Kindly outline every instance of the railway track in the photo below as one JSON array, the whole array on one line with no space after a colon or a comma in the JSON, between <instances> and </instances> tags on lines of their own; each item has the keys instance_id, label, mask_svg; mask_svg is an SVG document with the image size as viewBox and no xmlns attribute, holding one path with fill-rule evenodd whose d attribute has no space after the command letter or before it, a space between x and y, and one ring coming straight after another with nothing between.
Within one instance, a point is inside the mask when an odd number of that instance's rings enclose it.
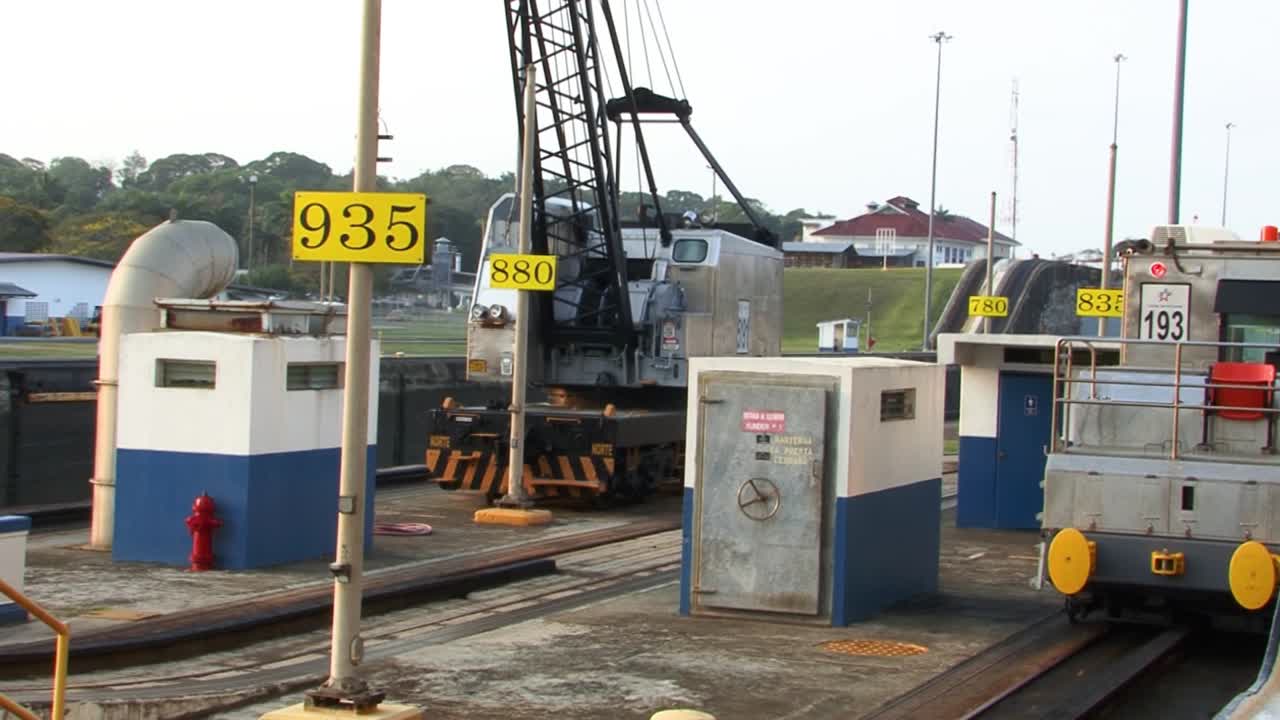
<instances>
[{"instance_id":1,"label":"railway track","mask_svg":"<svg viewBox=\"0 0 1280 720\"><path fill-rule=\"evenodd\" d=\"M560 573L523 582L518 588L503 588L482 592L473 597L438 603L425 611L418 607L384 615L364 633L366 664L631 593L679 581L680 532L676 530L590 549L555 556ZM188 707L185 713L168 717L198 717L318 684L327 678L329 639L326 631L316 631L252 651L209 654L190 663L166 665L163 671L141 667L72 678L67 699L72 703L131 704L140 711L155 710L157 705L181 697ZM40 684L8 685L5 692L17 701L35 709L47 709L48 687Z\"/></svg>"},{"instance_id":2,"label":"railway track","mask_svg":"<svg viewBox=\"0 0 1280 720\"><path fill-rule=\"evenodd\" d=\"M884 706L868 717L877 720L929 717L938 720L1008 720L1016 718L1047 718L1071 720L1094 717L1154 668L1168 662L1178 662L1193 633L1188 627L1121 626L1100 622L1071 625L1062 611L1048 616Z\"/></svg>"},{"instance_id":3,"label":"railway track","mask_svg":"<svg viewBox=\"0 0 1280 720\"><path fill-rule=\"evenodd\" d=\"M306 628L300 633L273 638L272 624L288 621L289 604L276 597L263 618L251 607L228 608L227 618L206 609L192 612L145 633L138 627L107 630L78 637L79 647L98 668L73 674L68 696L69 702L124 706L144 716L201 717L317 685L327 677L330 638L325 627ZM518 561L551 563L555 570L549 574L529 573L506 584L491 583L444 595L427 606L403 602L365 623L365 663L378 661L640 591L656 588L679 581L681 538L678 521L642 520L611 528L515 546L505 555ZM140 655L148 635L169 633L203 619L202 635L234 632L238 637L211 651L204 641L198 657L172 657L172 642L156 646L155 657ZM47 709L48 687L34 675L28 681L5 685L6 694L33 709ZM328 585L317 591L308 588L307 613L319 617L328 609L320 595L327 597ZM0 660L46 661L47 647L32 646ZM389 587L413 580L391 572L384 578L371 577L371 590L377 592L379 582ZM942 498L942 508L955 507L952 493ZM471 558L453 559L464 571ZM126 666L121 660L142 658L136 665ZM249 623L243 627L222 627L228 622ZM130 654L116 653L124 641ZM172 709L179 697L183 711Z\"/></svg>"}]
</instances>

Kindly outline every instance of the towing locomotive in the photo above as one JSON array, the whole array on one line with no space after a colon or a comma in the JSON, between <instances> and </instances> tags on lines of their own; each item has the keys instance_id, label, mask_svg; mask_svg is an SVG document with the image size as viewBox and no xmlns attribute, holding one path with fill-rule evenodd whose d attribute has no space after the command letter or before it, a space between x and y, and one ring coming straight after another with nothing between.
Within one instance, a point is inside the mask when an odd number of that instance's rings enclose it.
<instances>
[{"instance_id":1,"label":"towing locomotive","mask_svg":"<svg viewBox=\"0 0 1280 720\"><path fill-rule=\"evenodd\" d=\"M1265 623L1276 594L1280 548L1280 457L1277 453L1276 369L1280 364L1280 247L1274 227L1265 228L1259 242L1242 241L1224 229L1189 226L1158 226L1149 240L1127 242L1118 250L1123 262L1123 321L1119 338L1062 338L1057 345L1054 380L1055 413L1043 484L1041 565L1075 617L1099 609L1113 618L1168 617L1186 612Z\"/></svg>"}]
</instances>

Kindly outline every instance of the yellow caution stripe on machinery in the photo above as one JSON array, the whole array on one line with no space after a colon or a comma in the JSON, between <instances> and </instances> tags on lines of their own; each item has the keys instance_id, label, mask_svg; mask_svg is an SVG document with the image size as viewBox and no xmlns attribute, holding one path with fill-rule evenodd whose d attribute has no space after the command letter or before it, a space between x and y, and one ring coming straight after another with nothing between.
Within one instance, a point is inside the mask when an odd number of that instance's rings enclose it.
<instances>
[{"instance_id":1,"label":"yellow caution stripe on machinery","mask_svg":"<svg viewBox=\"0 0 1280 720\"><path fill-rule=\"evenodd\" d=\"M588 455L539 455L534 463L525 465L523 479L526 492L530 498L581 497L604 493L609 489L615 468L614 458ZM501 453L427 450L427 470L443 489L480 493L490 497L500 497L507 492L506 456Z\"/></svg>"}]
</instances>

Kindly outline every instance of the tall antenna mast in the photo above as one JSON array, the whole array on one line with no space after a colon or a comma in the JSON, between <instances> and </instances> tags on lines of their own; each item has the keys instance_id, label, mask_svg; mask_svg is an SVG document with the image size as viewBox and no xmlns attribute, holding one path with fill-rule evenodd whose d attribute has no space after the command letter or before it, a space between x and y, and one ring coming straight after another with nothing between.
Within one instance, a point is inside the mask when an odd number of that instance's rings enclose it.
<instances>
[{"instance_id":1,"label":"tall antenna mast","mask_svg":"<svg viewBox=\"0 0 1280 720\"><path fill-rule=\"evenodd\" d=\"M1015 242L1017 237L1017 214L1018 162L1018 124L1019 96L1018 81L1015 77L1012 82L1010 114L1010 137L1012 157L1012 184L1010 206L1010 236Z\"/></svg>"}]
</instances>

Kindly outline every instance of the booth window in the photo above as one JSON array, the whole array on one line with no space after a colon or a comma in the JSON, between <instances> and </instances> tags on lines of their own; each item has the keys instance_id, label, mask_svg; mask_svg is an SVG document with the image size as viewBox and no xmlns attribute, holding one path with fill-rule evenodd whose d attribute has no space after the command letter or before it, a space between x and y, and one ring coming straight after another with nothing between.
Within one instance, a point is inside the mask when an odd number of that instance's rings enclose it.
<instances>
[{"instance_id":1,"label":"booth window","mask_svg":"<svg viewBox=\"0 0 1280 720\"><path fill-rule=\"evenodd\" d=\"M673 260L678 263L700 263L706 260L709 248L708 243L701 239L686 239L678 239L674 245L672 253Z\"/></svg>"},{"instance_id":2,"label":"booth window","mask_svg":"<svg viewBox=\"0 0 1280 720\"><path fill-rule=\"evenodd\" d=\"M342 367L340 363L289 363L287 367L287 376L286 383L288 391L307 390L318 390L335 389L341 387Z\"/></svg>"},{"instance_id":3,"label":"booth window","mask_svg":"<svg viewBox=\"0 0 1280 720\"><path fill-rule=\"evenodd\" d=\"M156 370L156 386L167 388L206 389L213 390L216 386L216 363L212 361L178 360L171 359L158 359Z\"/></svg>"},{"instance_id":4,"label":"booth window","mask_svg":"<svg viewBox=\"0 0 1280 720\"><path fill-rule=\"evenodd\" d=\"M907 420L915 418L915 396L916 392L914 388L908 389L898 389L881 391L881 408L880 417L881 421L898 420Z\"/></svg>"}]
</instances>

